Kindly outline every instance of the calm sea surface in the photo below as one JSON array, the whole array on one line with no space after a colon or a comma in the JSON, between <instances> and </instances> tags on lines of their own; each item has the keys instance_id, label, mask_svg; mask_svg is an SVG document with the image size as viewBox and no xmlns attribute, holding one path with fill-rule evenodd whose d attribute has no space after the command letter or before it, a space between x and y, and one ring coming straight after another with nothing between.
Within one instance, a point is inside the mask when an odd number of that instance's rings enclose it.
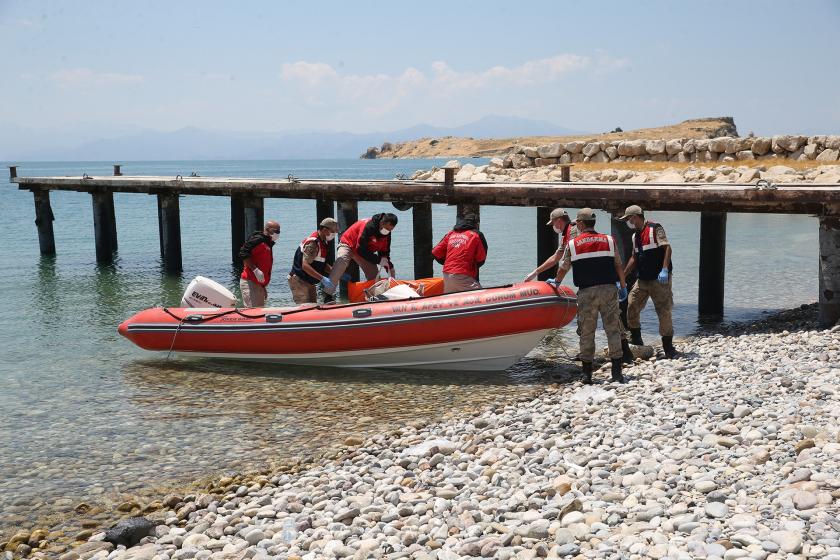
<instances>
[{"instance_id":1,"label":"calm sea surface","mask_svg":"<svg viewBox=\"0 0 840 560\"><path fill-rule=\"evenodd\" d=\"M58 257L40 258L31 193L0 183L0 414L0 534L67 512L80 502L113 504L132 494L221 471L250 469L283 457L304 455L342 441L347 435L375 431L414 419L434 419L440 415L535 391L563 362L558 340L506 373L453 378L429 373L357 372L174 360L168 362L139 350L117 335L116 325L134 312L155 305L176 305L186 284L199 273L234 288L238 284L230 263L229 199L193 196L181 199L184 274L172 277L161 274L155 197L137 194L115 194L120 253L112 266L98 266L95 260L90 196L66 191L52 194ZM816 300L817 224L811 217L737 214L728 217L726 320L742 320ZM426 160L314 160L296 161L128 162L122 167L125 174L273 177L346 178L389 178L443 162ZM481 279L487 285L517 282L536 265L535 211L528 208L483 207L481 225L491 248ZM665 225L674 249L675 322L678 336L695 332L699 215L661 212L650 216ZM284 278L297 243L315 228L315 202L271 199L265 201L265 217L282 222L281 239L275 248L275 280L270 287L271 305L292 303ZM21 163L20 176L111 174L110 162L50 163ZM394 235L393 256L399 276L412 277L411 212L402 212ZM455 207L434 206L434 237L442 237L454 221ZM360 203L360 217L394 209L388 203ZM651 307L643 315L646 337L656 340L655 316ZM572 325L559 337L572 355L577 350ZM600 213L601 230L609 231L607 216Z\"/></svg>"}]
</instances>

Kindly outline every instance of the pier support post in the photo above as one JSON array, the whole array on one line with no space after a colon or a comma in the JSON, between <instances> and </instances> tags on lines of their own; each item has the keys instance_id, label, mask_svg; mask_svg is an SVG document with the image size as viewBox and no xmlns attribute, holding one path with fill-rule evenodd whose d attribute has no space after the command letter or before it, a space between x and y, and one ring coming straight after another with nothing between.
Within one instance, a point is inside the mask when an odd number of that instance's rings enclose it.
<instances>
[{"instance_id":1,"label":"pier support post","mask_svg":"<svg viewBox=\"0 0 840 560\"><path fill-rule=\"evenodd\" d=\"M164 271L170 273L178 273L182 271L182 258L180 224L180 218L179 197L178 193L168 192L157 194L158 215L161 259Z\"/></svg>"},{"instance_id":2,"label":"pier support post","mask_svg":"<svg viewBox=\"0 0 840 560\"><path fill-rule=\"evenodd\" d=\"M722 212L701 212L700 231L699 286L698 301L698 314L706 316L722 317L724 309L725 264L726 230L727 214Z\"/></svg>"},{"instance_id":3,"label":"pier support post","mask_svg":"<svg viewBox=\"0 0 840 560\"><path fill-rule=\"evenodd\" d=\"M336 218L338 222L339 231L339 235L344 232L359 219L358 208L358 203L355 201L339 201L337 205L338 209ZM351 261L346 271L350 276L352 281L359 282L359 269L357 264ZM340 286L340 296L347 299L347 285L345 281L341 281Z\"/></svg>"},{"instance_id":4,"label":"pier support post","mask_svg":"<svg viewBox=\"0 0 840 560\"><path fill-rule=\"evenodd\" d=\"M40 250L40 254L50 256L56 254L53 225L54 217L51 207L49 190L33 190L36 217L35 222L38 232Z\"/></svg>"},{"instance_id":5,"label":"pier support post","mask_svg":"<svg viewBox=\"0 0 840 560\"><path fill-rule=\"evenodd\" d=\"M247 237L255 231L262 230L264 226L264 203L263 198L243 195L233 195L231 199L231 229L232 251L232 262L237 269L241 269L243 263L239 257L239 252Z\"/></svg>"},{"instance_id":6,"label":"pier support post","mask_svg":"<svg viewBox=\"0 0 840 560\"><path fill-rule=\"evenodd\" d=\"M835 325L840 319L840 216L819 216L819 299L818 320L820 328L829 328Z\"/></svg>"},{"instance_id":7,"label":"pier support post","mask_svg":"<svg viewBox=\"0 0 840 560\"><path fill-rule=\"evenodd\" d=\"M559 237L554 231L552 227L546 225L550 218L551 208L547 207L537 207L536 218L537 258L537 267L541 264L555 253L558 247ZM557 272L557 266L555 266L539 274L538 279L545 280L555 277Z\"/></svg>"},{"instance_id":8,"label":"pier support post","mask_svg":"<svg viewBox=\"0 0 840 560\"><path fill-rule=\"evenodd\" d=\"M329 217L335 218L335 203L331 200L324 200L318 199L316 202L316 225L319 226L322 220ZM334 262L336 242L332 241L328 243L328 261Z\"/></svg>"},{"instance_id":9,"label":"pier support post","mask_svg":"<svg viewBox=\"0 0 840 560\"><path fill-rule=\"evenodd\" d=\"M113 255L117 248L117 235L115 215L113 193L109 191L95 191L91 193L92 197L96 255L97 261L101 263L109 263L113 261Z\"/></svg>"},{"instance_id":10,"label":"pier support post","mask_svg":"<svg viewBox=\"0 0 840 560\"><path fill-rule=\"evenodd\" d=\"M413 222L414 260L414 275L415 279L432 277L434 273L433 268L433 258L431 253L433 246L432 209L431 203L415 203L412 208Z\"/></svg>"},{"instance_id":11,"label":"pier support post","mask_svg":"<svg viewBox=\"0 0 840 560\"><path fill-rule=\"evenodd\" d=\"M120 176L122 175L121 170L121 164L113 164L113 175L116 176Z\"/></svg>"}]
</instances>

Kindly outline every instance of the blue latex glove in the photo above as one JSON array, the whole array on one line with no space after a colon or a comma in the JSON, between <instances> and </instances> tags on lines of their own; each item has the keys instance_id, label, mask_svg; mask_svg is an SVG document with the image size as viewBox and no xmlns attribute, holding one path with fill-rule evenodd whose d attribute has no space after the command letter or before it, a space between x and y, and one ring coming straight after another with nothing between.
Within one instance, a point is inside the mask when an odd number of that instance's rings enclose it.
<instances>
[{"instance_id":1,"label":"blue latex glove","mask_svg":"<svg viewBox=\"0 0 840 560\"><path fill-rule=\"evenodd\" d=\"M667 284L669 280L670 275L668 270L663 268L660 272L658 276L658 282L661 284Z\"/></svg>"},{"instance_id":2,"label":"blue latex glove","mask_svg":"<svg viewBox=\"0 0 840 560\"><path fill-rule=\"evenodd\" d=\"M548 278L545 282L553 286L557 286L558 284L556 278Z\"/></svg>"},{"instance_id":3,"label":"blue latex glove","mask_svg":"<svg viewBox=\"0 0 840 560\"><path fill-rule=\"evenodd\" d=\"M616 283L616 286L618 290L618 298L620 302L622 302L626 300L628 296L628 292L626 287L621 287L620 283Z\"/></svg>"},{"instance_id":4,"label":"blue latex glove","mask_svg":"<svg viewBox=\"0 0 840 560\"><path fill-rule=\"evenodd\" d=\"M341 276L341 280L345 282L348 282L352 280L352 278L350 274L349 273L345 273Z\"/></svg>"},{"instance_id":5,"label":"blue latex glove","mask_svg":"<svg viewBox=\"0 0 840 560\"><path fill-rule=\"evenodd\" d=\"M335 287L333 283L328 276L323 276L319 282L319 285L324 289L328 291L332 291L336 288Z\"/></svg>"}]
</instances>

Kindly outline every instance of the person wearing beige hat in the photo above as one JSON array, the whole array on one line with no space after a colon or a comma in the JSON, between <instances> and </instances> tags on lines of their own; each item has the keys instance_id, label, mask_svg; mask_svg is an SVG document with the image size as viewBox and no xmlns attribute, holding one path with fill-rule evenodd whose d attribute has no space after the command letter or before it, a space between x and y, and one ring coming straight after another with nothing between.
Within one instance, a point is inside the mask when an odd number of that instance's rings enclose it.
<instances>
[{"instance_id":1,"label":"person wearing beige hat","mask_svg":"<svg viewBox=\"0 0 840 560\"><path fill-rule=\"evenodd\" d=\"M629 295L627 314L627 321L631 336L630 343L642 346L640 314L647 302L648 298L652 299L658 317L660 334L665 355L669 358L676 357L676 350L673 345L673 325L672 320L673 298L671 278L673 269L672 250L664 229L660 224L646 220L643 210L639 205L628 206L620 220L626 221L628 226L635 231L632 238L633 252L624 269L625 275L636 269L638 278Z\"/></svg>"},{"instance_id":2,"label":"person wearing beige hat","mask_svg":"<svg viewBox=\"0 0 840 560\"><path fill-rule=\"evenodd\" d=\"M558 247L554 254L527 275L524 279L525 283L536 279L540 273L550 269L558 264L569 241L578 234L574 221L573 223L565 209L557 208L550 213L550 219L545 226L551 226L555 232L559 235Z\"/></svg>"},{"instance_id":3,"label":"person wearing beige hat","mask_svg":"<svg viewBox=\"0 0 840 560\"><path fill-rule=\"evenodd\" d=\"M295 303L299 305L307 303L317 303L317 297L316 286L320 285L323 289L334 288L329 276L332 264L329 260L329 243L335 238L338 228L338 222L333 218L328 217L322 220L318 229L302 241L295 253L292 268L288 276L288 283Z\"/></svg>"},{"instance_id":4,"label":"person wearing beige hat","mask_svg":"<svg viewBox=\"0 0 840 560\"><path fill-rule=\"evenodd\" d=\"M594 228L596 220L595 212L589 208L583 208L577 214L578 235L568 242L560 262L556 278L557 284L562 281L569 269L573 271L573 283L578 287L577 298L577 319L580 342L580 356L585 384L591 384L595 346L595 333L599 314L607 336L611 365L612 381L625 382L622 370L622 331L619 315L619 300L628 297L623 267L612 236L596 232Z\"/></svg>"}]
</instances>

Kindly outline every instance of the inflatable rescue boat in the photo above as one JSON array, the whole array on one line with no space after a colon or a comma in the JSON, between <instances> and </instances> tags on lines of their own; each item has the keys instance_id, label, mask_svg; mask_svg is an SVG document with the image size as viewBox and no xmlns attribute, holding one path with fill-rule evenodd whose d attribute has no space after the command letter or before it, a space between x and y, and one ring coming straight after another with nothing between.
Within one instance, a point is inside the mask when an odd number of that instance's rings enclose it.
<instances>
[{"instance_id":1,"label":"inflatable rescue boat","mask_svg":"<svg viewBox=\"0 0 840 560\"><path fill-rule=\"evenodd\" d=\"M360 368L404 368L489 371L506 369L534 348L549 330L567 325L576 315L576 297L571 289L542 282L528 282L515 285L420 298L345 304L307 305L291 308L212 308L206 307L154 308L139 312L119 326L119 333L143 349L191 356L254 360L288 364L302 364Z\"/></svg>"}]
</instances>

